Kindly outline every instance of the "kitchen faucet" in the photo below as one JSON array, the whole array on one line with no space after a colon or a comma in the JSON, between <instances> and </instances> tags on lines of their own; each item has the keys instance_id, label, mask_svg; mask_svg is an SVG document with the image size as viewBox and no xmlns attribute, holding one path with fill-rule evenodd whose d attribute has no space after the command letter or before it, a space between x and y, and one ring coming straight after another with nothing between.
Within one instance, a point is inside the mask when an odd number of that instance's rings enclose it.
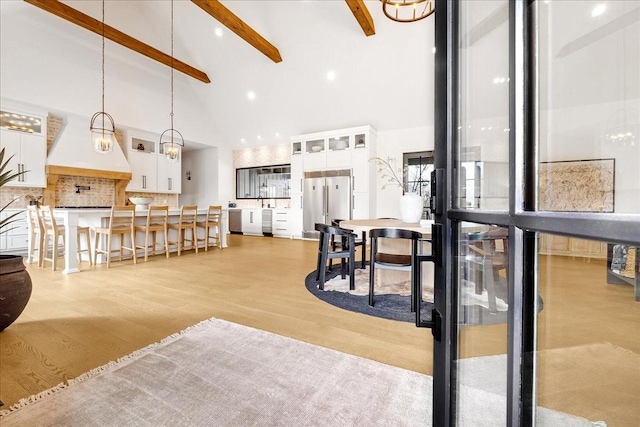
<instances>
[{"instance_id":1,"label":"kitchen faucet","mask_svg":"<svg viewBox=\"0 0 640 427\"><path fill-rule=\"evenodd\" d=\"M264 200L263 196L259 196L258 198L261 202L261 208L264 208Z\"/></svg>"}]
</instances>

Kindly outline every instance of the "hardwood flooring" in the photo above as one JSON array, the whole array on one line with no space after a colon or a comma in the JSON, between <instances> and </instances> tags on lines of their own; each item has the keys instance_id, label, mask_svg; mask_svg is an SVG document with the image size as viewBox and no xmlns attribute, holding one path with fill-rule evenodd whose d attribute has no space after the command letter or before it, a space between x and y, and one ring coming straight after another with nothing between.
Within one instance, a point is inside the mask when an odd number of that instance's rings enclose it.
<instances>
[{"instance_id":1,"label":"hardwood flooring","mask_svg":"<svg viewBox=\"0 0 640 427\"><path fill-rule=\"evenodd\" d=\"M324 303L309 293L304 286L304 277L315 268L317 243L308 241L231 235L229 248L196 253L190 251L178 257L174 254L168 259L158 256L134 265L132 261L114 262L109 270L103 264L93 268L83 262L81 274L66 275L32 265L28 267L33 283L33 295L21 317L0 335L0 398L7 406L24 397L40 392L206 319L215 317L424 373L431 372L431 330L417 329L412 324L391 321L349 312Z\"/></svg>"},{"instance_id":2,"label":"hardwood flooring","mask_svg":"<svg viewBox=\"0 0 640 427\"><path fill-rule=\"evenodd\" d=\"M0 334L0 397L6 408L20 399L40 392L134 351L210 317L215 317L426 374L432 374L432 335L429 329L418 329L412 324L376 318L339 309L317 299L306 290L303 283L306 275L315 269L317 244L310 241L231 235L227 249L185 253L180 257L152 257L135 265L131 261L113 262L111 268L81 264L82 273L66 275L32 265L28 267L33 283L33 296L19 320ZM640 303L634 302L631 287L604 285L604 266L600 263L560 257L547 257L550 262L541 264L541 288L547 317L539 332L539 343L543 349L605 341L640 354ZM496 325L465 331L470 340L463 350L466 356L504 353L506 338L506 325ZM596 291L585 292L585 281ZM604 315L609 326L603 328Z\"/></svg>"}]
</instances>

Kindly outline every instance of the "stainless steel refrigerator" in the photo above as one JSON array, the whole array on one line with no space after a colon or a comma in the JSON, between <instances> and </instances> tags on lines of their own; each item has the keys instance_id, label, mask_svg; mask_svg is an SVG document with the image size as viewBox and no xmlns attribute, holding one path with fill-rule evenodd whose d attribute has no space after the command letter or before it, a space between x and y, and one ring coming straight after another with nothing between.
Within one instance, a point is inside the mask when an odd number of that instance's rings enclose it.
<instances>
[{"instance_id":1,"label":"stainless steel refrigerator","mask_svg":"<svg viewBox=\"0 0 640 427\"><path fill-rule=\"evenodd\" d=\"M315 223L331 224L332 219L348 220L352 218L351 170L334 170L330 171L323 171L305 172L303 195L303 238L317 238L319 233L315 231Z\"/></svg>"}]
</instances>

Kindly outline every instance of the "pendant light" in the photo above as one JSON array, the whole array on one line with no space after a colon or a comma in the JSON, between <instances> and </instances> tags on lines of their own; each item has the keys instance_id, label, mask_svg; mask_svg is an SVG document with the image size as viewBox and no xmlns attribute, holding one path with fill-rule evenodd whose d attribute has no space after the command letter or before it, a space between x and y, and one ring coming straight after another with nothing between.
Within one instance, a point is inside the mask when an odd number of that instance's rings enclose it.
<instances>
[{"instance_id":1,"label":"pendant light","mask_svg":"<svg viewBox=\"0 0 640 427\"><path fill-rule=\"evenodd\" d=\"M173 0L171 0L171 107L170 120L171 128L164 131L160 137L160 143L164 154L168 162L173 163L177 163L180 159L181 148L184 147L184 140L180 132L174 129L173 116L174 118L173 107L174 81L173 72L174 68L173 67L174 54L173 45L174 45L173 38Z\"/></svg>"},{"instance_id":2,"label":"pendant light","mask_svg":"<svg viewBox=\"0 0 640 427\"><path fill-rule=\"evenodd\" d=\"M382 9L384 13L388 18L397 22L414 22L426 18L435 12L435 0L380 0L382 3Z\"/></svg>"},{"instance_id":3,"label":"pendant light","mask_svg":"<svg viewBox=\"0 0 640 427\"><path fill-rule=\"evenodd\" d=\"M113 119L109 114L104 111L105 88L105 69L104 65L105 57L104 18L105 12L104 0L102 0L102 111L95 113L91 120L90 128L94 151L100 154L107 154L112 152L115 142L115 127Z\"/></svg>"}]
</instances>

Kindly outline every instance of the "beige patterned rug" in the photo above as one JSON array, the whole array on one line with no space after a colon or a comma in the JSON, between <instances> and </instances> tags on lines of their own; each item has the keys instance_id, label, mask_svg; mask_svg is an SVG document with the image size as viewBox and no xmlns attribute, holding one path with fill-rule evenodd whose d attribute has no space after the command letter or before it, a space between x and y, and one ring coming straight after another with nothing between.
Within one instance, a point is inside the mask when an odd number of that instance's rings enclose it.
<instances>
[{"instance_id":1,"label":"beige patterned rug","mask_svg":"<svg viewBox=\"0 0 640 427\"><path fill-rule=\"evenodd\" d=\"M348 273L345 279L342 279L339 274L335 277L327 281L324 286L325 291L334 291L347 292L353 295L368 296L369 292L369 278L370 272L368 264L364 269L355 268L355 290L349 290L349 278ZM379 295L386 294L395 294L403 296L411 296L411 284L408 272L395 273L408 279L397 278L394 280L376 280L375 290L375 294ZM433 289L424 287L423 290L423 301L429 302L433 302ZM375 273L378 274L378 268Z\"/></svg>"}]
</instances>

